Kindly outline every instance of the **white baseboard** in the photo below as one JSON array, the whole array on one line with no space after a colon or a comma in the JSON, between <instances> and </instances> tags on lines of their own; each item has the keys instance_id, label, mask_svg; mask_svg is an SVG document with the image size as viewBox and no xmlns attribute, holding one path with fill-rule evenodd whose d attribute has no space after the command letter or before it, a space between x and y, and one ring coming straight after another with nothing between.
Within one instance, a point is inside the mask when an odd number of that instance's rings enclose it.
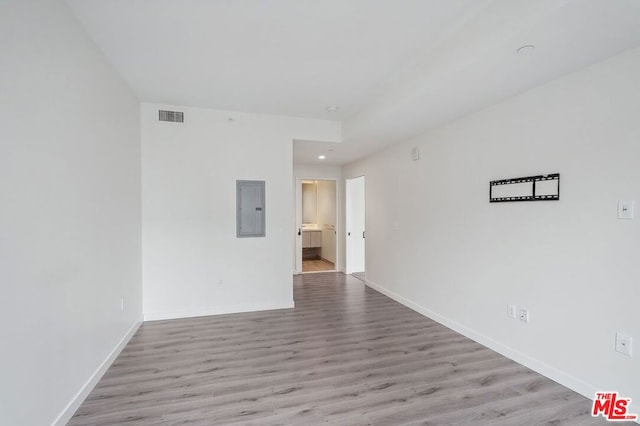
<instances>
[{"instance_id":1,"label":"white baseboard","mask_svg":"<svg viewBox=\"0 0 640 426\"><path fill-rule=\"evenodd\" d=\"M459 323L411 301L384 287L369 280L366 280L366 285L411 309L469 338L534 371L582 395L591 400L593 400L597 391L604 391L598 388L545 363L529 356ZM630 412L636 414L640 414L636 403L630 407Z\"/></svg>"},{"instance_id":2,"label":"white baseboard","mask_svg":"<svg viewBox=\"0 0 640 426\"><path fill-rule=\"evenodd\" d=\"M135 322L118 343L116 346L90 377L85 384L67 405L54 421L51 425L56 426L63 426L69 421L108 369L136 332L142 323L142 318Z\"/></svg>"},{"instance_id":3,"label":"white baseboard","mask_svg":"<svg viewBox=\"0 0 640 426\"><path fill-rule=\"evenodd\" d=\"M295 305L293 300L281 302L270 302L221 306L217 306L206 308L182 311L160 312L144 312L144 321L152 321L172 319L206 316L236 313L262 311L294 308Z\"/></svg>"}]
</instances>

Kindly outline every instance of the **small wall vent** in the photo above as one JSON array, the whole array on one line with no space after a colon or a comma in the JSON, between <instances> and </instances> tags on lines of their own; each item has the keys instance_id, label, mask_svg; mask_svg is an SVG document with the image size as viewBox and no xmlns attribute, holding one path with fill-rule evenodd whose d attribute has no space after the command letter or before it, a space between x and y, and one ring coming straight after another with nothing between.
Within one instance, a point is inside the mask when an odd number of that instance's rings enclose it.
<instances>
[{"instance_id":1,"label":"small wall vent","mask_svg":"<svg viewBox=\"0 0 640 426\"><path fill-rule=\"evenodd\" d=\"M184 122L184 113L182 112L175 111L159 110L159 121L182 123Z\"/></svg>"}]
</instances>

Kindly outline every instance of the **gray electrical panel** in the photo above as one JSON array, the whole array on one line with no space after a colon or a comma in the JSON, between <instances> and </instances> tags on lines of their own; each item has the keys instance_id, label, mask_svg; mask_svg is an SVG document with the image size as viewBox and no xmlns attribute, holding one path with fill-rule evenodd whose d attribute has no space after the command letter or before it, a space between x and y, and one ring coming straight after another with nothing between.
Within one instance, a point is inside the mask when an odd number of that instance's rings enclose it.
<instances>
[{"instance_id":1,"label":"gray electrical panel","mask_svg":"<svg viewBox=\"0 0 640 426\"><path fill-rule=\"evenodd\" d=\"M236 214L237 230L237 238L250 237L265 237L265 181L260 181L238 180L236 183L236 190L237 210Z\"/></svg>"}]
</instances>

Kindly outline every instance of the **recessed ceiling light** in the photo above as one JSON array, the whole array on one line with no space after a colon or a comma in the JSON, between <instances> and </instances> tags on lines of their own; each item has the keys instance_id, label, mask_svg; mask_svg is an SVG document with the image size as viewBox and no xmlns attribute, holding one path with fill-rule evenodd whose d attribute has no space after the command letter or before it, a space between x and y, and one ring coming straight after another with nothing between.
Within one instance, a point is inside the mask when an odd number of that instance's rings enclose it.
<instances>
[{"instance_id":1,"label":"recessed ceiling light","mask_svg":"<svg viewBox=\"0 0 640 426\"><path fill-rule=\"evenodd\" d=\"M337 112L339 109L339 107L337 106L329 106L325 109L329 112Z\"/></svg>"},{"instance_id":2,"label":"recessed ceiling light","mask_svg":"<svg viewBox=\"0 0 640 426\"><path fill-rule=\"evenodd\" d=\"M535 46L533 45L523 45L516 50L516 53L519 55L525 55L531 53L535 48Z\"/></svg>"},{"instance_id":3,"label":"recessed ceiling light","mask_svg":"<svg viewBox=\"0 0 640 426\"><path fill-rule=\"evenodd\" d=\"M320 155L319 154L318 159L322 160L326 159L326 156L324 155Z\"/></svg>"}]
</instances>

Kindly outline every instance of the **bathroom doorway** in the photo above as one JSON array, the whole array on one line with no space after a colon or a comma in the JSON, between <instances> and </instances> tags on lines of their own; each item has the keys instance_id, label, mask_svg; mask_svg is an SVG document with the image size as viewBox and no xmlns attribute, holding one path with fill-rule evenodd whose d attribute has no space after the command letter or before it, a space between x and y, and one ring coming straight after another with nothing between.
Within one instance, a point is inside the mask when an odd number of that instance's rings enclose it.
<instances>
[{"instance_id":1,"label":"bathroom doorway","mask_svg":"<svg viewBox=\"0 0 640 426\"><path fill-rule=\"evenodd\" d=\"M296 268L298 273L308 273L336 271L337 253L337 181L333 179L297 179L297 207L296 218L297 228L296 251Z\"/></svg>"}]
</instances>

